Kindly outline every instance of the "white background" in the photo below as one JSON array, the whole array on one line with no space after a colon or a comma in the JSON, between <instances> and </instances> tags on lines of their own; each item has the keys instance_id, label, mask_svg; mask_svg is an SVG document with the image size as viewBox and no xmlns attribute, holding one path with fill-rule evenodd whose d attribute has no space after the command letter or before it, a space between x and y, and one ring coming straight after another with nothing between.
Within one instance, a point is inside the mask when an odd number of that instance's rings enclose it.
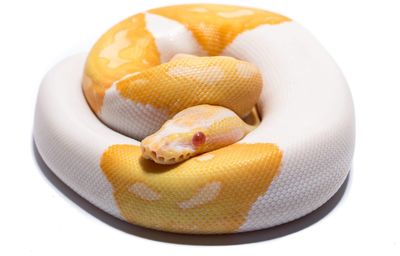
<instances>
[{"instance_id":1,"label":"white background","mask_svg":"<svg viewBox=\"0 0 400 256\"><path fill-rule=\"evenodd\" d=\"M91 206L59 182L43 165L40 169L34 156L32 142L33 113L39 84L45 73L56 63L71 54L88 51L91 46L104 31L120 20L135 13L162 5L191 1L80 1L52 1L0 1L0 137L0 255L139 255L251 255L274 255L278 254L303 255L400 255L400 166L399 162L400 122L400 3L396 1L341 0L329 1L312 0L214 1L219 2L260 7L284 14L303 24L321 41L343 70L353 94L356 112L357 134L356 149L353 168L347 184L336 197L319 211L295 222L274 229L237 235L207 237L178 235L151 231L133 226L117 220Z\"/></svg>"}]
</instances>

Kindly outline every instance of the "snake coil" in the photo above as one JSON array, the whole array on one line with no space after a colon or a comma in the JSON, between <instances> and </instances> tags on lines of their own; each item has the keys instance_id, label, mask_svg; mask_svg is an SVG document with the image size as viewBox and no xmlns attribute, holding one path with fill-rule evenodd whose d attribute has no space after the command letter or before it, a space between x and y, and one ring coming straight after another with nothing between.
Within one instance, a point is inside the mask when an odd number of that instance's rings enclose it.
<instances>
[{"instance_id":1,"label":"snake coil","mask_svg":"<svg viewBox=\"0 0 400 256\"><path fill-rule=\"evenodd\" d=\"M158 8L129 17L108 30L96 43L88 55L72 56L54 67L43 80L37 101L34 131L34 139L40 154L51 170L70 187L94 205L115 216L134 224L161 230L184 233L230 233L262 229L294 220L316 209L328 200L341 186L350 168L354 146L354 115L351 95L342 74L331 58L313 37L297 23L281 15L258 9L234 6L203 4L192 4ZM230 136L241 135L235 143L184 160L186 153L179 156L183 161L178 164L162 165L143 158L139 141L158 130L164 122L183 110L201 104L218 105L229 109L241 117L248 115L255 103L262 122L245 136L241 130L231 130ZM221 112L214 117L220 121L230 115ZM163 156L154 160L167 161ZM194 57L189 55L221 57ZM175 127L171 133L181 130ZM197 141L205 140L200 136Z\"/></svg>"}]
</instances>

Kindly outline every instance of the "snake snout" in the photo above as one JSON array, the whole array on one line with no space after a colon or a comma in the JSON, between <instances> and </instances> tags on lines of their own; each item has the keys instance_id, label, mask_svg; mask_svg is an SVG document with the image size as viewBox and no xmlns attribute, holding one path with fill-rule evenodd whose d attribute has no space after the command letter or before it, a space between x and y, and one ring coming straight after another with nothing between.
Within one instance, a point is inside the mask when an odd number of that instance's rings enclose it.
<instances>
[{"instance_id":1,"label":"snake snout","mask_svg":"<svg viewBox=\"0 0 400 256\"><path fill-rule=\"evenodd\" d=\"M181 162L189 158L190 158L191 154L188 152L177 153L171 154L171 152L160 149L160 148L156 149L150 146L146 145L142 145L141 147L142 151L142 155L145 159L149 159L152 160L157 163L162 164L173 164Z\"/></svg>"}]
</instances>

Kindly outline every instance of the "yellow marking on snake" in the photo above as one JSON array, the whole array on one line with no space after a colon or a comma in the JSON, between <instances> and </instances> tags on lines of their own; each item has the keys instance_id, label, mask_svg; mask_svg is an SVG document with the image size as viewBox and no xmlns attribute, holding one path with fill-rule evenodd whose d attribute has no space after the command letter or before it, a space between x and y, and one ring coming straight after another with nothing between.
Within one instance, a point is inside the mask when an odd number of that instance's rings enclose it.
<instances>
[{"instance_id":1,"label":"yellow marking on snake","mask_svg":"<svg viewBox=\"0 0 400 256\"><path fill-rule=\"evenodd\" d=\"M236 231L245 221L250 208L257 198L266 192L272 180L278 173L281 162L282 153L276 145L263 143L257 144L235 144L213 151L213 158L206 161L199 161L193 158L174 166L157 164L151 161L142 158L140 147L129 145L115 145L108 148L101 158L101 168L112 185L115 199L123 217L130 222L153 228L176 232L198 232L202 233L231 232ZM139 196L131 191L131 186L138 183L143 185L160 195L158 200L143 200L143 194ZM245 168L242 162L245 158Z\"/></svg>"}]
</instances>

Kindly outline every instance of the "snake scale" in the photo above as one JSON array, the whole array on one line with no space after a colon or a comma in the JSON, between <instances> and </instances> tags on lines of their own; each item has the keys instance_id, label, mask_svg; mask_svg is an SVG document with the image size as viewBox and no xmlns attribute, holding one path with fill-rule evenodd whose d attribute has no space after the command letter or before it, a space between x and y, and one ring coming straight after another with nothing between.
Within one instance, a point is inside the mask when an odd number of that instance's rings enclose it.
<instances>
[{"instance_id":1,"label":"snake scale","mask_svg":"<svg viewBox=\"0 0 400 256\"><path fill-rule=\"evenodd\" d=\"M54 67L43 80L37 101L34 130L34 140L41 156L52 171L69 186L87 200L112 215L134 224L164 231L201 234L242 232L267 228L294 220L316 209L324 203L339 189L350 169L354 146L354 113L351 95L346 82L336 64L310 33L289 18L272 12L248 7L206 4L190 4L162 7L131 16L109 29L95 44L89 53L70 57Z\"/></svg>"}]
</instances>

